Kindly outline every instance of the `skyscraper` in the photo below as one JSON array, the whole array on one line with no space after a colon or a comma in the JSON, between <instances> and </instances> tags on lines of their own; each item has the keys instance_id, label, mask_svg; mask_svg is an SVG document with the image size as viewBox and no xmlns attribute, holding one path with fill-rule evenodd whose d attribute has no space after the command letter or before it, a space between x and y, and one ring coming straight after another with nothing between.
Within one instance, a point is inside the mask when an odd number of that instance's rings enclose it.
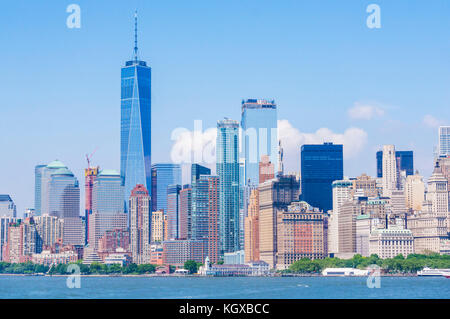
<instances>
[{"instance_id":1,"label":"skyscraper","mask_svg":"<svg viewBox=\"0 0 450 319\"><path fill-rule=\"evenodd\" d=\"M243 136L242 141L245 160L245 184L256 186L259 184L259 163L262 155L268 155L272 164L278 169L278 147L277 122L277 107L274 101L258 99L247 99L246 101L242 101L241 124Z\"/></svg>"},{"instance_id":2,"label":"skyscraper","mask_svg":"<svg viewBox=\"0 0 450 319\"><path fill-rule=\"evenodd\" d=\"M127 61L121 69L121 159L120 174L124 182L124 200L127 204L132 189L138 184L142 184L149 190L151 190L151 69L146 62L138 59L137 34L137 16L135 16L135 38L134 55L132 60Z\"/></svg>"},{"instance_id":3,"label":"skyscraper","mask_svg":"<svg viewBox=\"0 0 450 319\"><path fill-rule=\"evenodd\" d=\"M98 248L98 243L101 237L108 231L118 229L127 230L127 216L124 212L123 197L123 186L122 179L119 173L114 170L101 170L94 183L92 194L92 214L89 215L89 246L95 250Z\"/></svg>"},{"instance_id":4,"label":"skyscraper","mask_svg":"<svg viewBox=\"0 0 450 319\"><path fill-rule=\"evenodd\" d=\"M166 211L168 226L168 240L175 239L179 239L179 210L181 185L175 184L177 185L168 185L167 190L167 211Z\"/></svg>"},{"instance_id":5,"label":"skyscraper","mask_svg":"<svg viewBox=\"0 0 450 319\"><path fill-rule=\"evenodd\" d=\"M36 216L41 214L41 202L42 194L41 196L42 182L42 175L44 168L48 165L36 165L35 168L35 207L34 207Z\"/></svg>"},{"instance_id":6,"label":"skyscraper","mask_svg":"<svg viewBox=\"0 0 450 319\"><path fill-rule=\"evenodd\" d=\"M260 259L259 250L259 192L256 188L255 190L251 190L251 194L249 200L248 215L245 219L245 242L244 246L245 252L245 261L248 262L253 261L257 261Z\"/></svg>"},{"instance_id":7,"label":"skyscraper","mask_svg":"<svg viewBox=\"0 0 450 319\"><path fill-rule=\"evenodd\" d=\"M16 206L14 202L9 195L4 195L0 194L0 216L16 217Z\"/></svg>"},{"instance_id":8,"label":"skyscraper","mask_svg":"<svg viewBox=\"0 0 450 319\"><path fill-rule=\"evenodd\" d=\"M179 226L178 233L180 239L191 239L192 227L191 219L192 213L192 188L188 185L184 185L182 190L180 192L179 216Z\"/></svg>"},{"instance_id":9,"label":"skyscraper","mask_svg":"<svg viewBox=\"0 0 450 319\"><path fill-rule=\"evenodd\" d=\"M152 182L152 211L160 210L164 210L165 213L167 213L167 190L169 185L181 185L181 168L180 164L164 163L158 163L151 166Z\"/></svg>"},{"instance_id":10,"label":"skyscraper","mask_svg":"<svg viewBox=\"0 0 450 319\"><path fill-rule=\"evenodd\" d=\"M217 128L216 157L217 174L219 178L219 205L220 209L219 220L219 225L220 251L221 255L227 252L234 252L240 250L240 242L241 238L240 233L240 224L239 195L240 191L239 178L239 122L226 118L217 122Z\"/></svg>"},{"instance_id":11,"label":"skyscraper","mask_svg":"<svg viewBox=\"0 0 450 319\"><path fill-rule=\"evenodd\" d=\"M405 171L406 175L406 176L413 175L414 173L414 168L413 151L395 151L395 155L397 167L397 171ZM381 150L376 153L377 165L377 176L378 178L382 178L383 174L382 162L383 158L383 151Z\"/></svg>"},{"instance_id":12,"label":"skyscraper","mask_svg":"<svg viewBox=\"0 0 450 319\"><path fill-rule=\"evenodd\" d=\"M325 143L320 145L302 145L301 150L301 199L309 204L326 212L332 208L332 182L336 180L343 180L343 145L336 145L332 143Z\"/></svg>"},{"instance_id":13,"label":"skyscraper","mask_svg":"<svg viewBox=\"0 0 450 319\"><path fill-rule=\"evenodd\" d=\"M150 196L146 188L142 185L137 185L133 189L129 201L130 227L130 237L132 257L133 263L141 264L142 263L150 263L150 252L151 230Z\"/></svg>"},{"instance_id":14,"label":"skyscraper","mask_svg":"<svg viewBox=\"0 0 450 319\"><path fill-rule=\"evenodd\" d=\"M397 163L395 155L395 149L394 145L384 145L383 148L382 167L383 175L382 179L383 191L383 195L389 197L391 194L391 192L397 189L398 176L397 173Z\"/></svg>"},{"instance_id":15,"label":"skyscraper","mask_svg":"<svg viewBox=\"0 0 450 319\"><path fill-rule=\"evenodd\" d=\"M440 126L439 129L439 155L447 156L450 155L450 126Z\"/></svg>"},{"instance_id":16,"label":"skyscraper","mask_svg":"<svg viewBox=\"0 0 450 319\"><path fill-rule=\"evenodd\" d=\"M85 225L86 241L85 243L87 244L89 240L89 215L92 214L92 192L94 184L95 181L99 171L99 167L89 167L85 169Z\"/></svg>"}]
</instances>

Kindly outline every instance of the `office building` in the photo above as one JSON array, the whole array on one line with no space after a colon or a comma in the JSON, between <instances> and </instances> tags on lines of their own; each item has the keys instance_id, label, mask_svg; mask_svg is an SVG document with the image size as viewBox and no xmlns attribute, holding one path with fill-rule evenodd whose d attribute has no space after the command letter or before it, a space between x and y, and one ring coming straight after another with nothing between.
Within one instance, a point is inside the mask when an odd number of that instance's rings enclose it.
<instances>
[{"instance_id":1,"label":"office building","mask_svg":"<svg viewBox=\"0 0 450 319\"><path fill-rule=\"evenodd\" d=\"M259 191L255 188L251 193L249 200L248 215L245 219L245 242L244 246L245 254L245 262L256 261L260 260L259 247L259 212L260 208L259 205Z\"/></svg>"},{"instance_id":2,"label":"office building","mask_svg":"<svg viewBox=\"0 0 450 319\"><path fill-rule=\"evenodd\" d=\"M137 34L137 17L135 17L135 41L133 58L125 63L121 70L121 115L120 174L124 183L123 201L127 204L132 189L138 184L144 185L151 192L151 69L145 61L139 59L138 55Z\"/></svg>"},{"instance_id":3,"label":"office building","mask_svg":"<svg viewBox=\"0 0 450 319\"><path fill-rule=\"evenodd\" d=\"M303 258L314 259L321 259L327 257L327 219L325 214L318 209L311 207L307 202L293 202L288 206L287 210L279 210L277 213L277 258L276 269L286 269L294 262Z\"/></svg>"},{"instance_id":4,"label":"office building","mask_svg":"<svg viewBox=\"0 0 450 319\"><path fill-rule=\"evenodd\" d=\"M263 155L262 157L261 155L261 160L259 163L259 183L263 183L266 181L275 177L274 168L274 164L270 162L270 159L268 155Z\"/></svg>"},{"instance_id":5,"label":"office building","mask_svg":"<svg viewBox=\"0 0 450 319\"><path fill-rule=\"evenodd\" d=\"M191 260L202 263L206 257L207 253L207 246L205 241L201 240L172 240L168 241L165 241L162 243L163 247L163 263L165 264L177 266L183 266L186 261Z\"/></svg>"},{"instance_id":6,"label":"office building","mask_svg":"<svg viewBox=\"0 0 450 319\"><path fill-rule=\"evenodd\" d=\"M133 189L130 196L129 203L130 225L130 236L132 259L133 263L139 264L148 263L150 262L151 225L150 197L148 191L144 185L136 185Z\"/></svg>"},{"instance_id":7,"label":"office building","mask_svg":"<svg viewBox=\"0 0 450 319\"><path fill-rule=\"evenodd\" d=\"M401 254L406 258L410 254L414 254L414 239L411 230L407 229L403 229L399 227L395 227L394 225L386 229L376 229L372 232L370 236L369 249L369 255L376 254L379 258L384 259L389 258L393 258Z\"/></svg>"},{"instance_id":8,"label":"office building","mask_svg":"<svg viewBox=\"0 0 450 319\"><path fill-rule=\"evenodd\" d=\"M352 199L353 184L354 185L353 181L347 179L345 180L339 180L333 181L332 186L333 209L330 211L330 215L328 221L328 251L334 254L339 251L339 215L341 206L346 202Z\"/></svg>"},{"instance_id":9,"label":"office building","mask_svg":"<svg viewBox=\"0 0 450 319\"><path fill-rule=\"evenodd\" d=\"M239 154L239 122L226 118L217 122L216 162L216 169L219 180L219 207L220 211L219 218L219 226L220 254L222 255L226 252L234 252L240 250L241 242L240 207Z\"/></svg>"},{"instance_id":10,"label":"office building","mask_svg":"<svg viewBox=\"0 0 450 319\"><path fill-rule=\"evenodd\" d=\"M157 164L153 164L151 169L152 171L152 211L162 210L167 214L167 191L169 185L181 185L181 167L179 164L165 163L159 163Z\"/></svg>"},{"instance_id":11,"label":"office building","mask_svg":"<svg viewBox=\"0 0 450 319\"><path fill-rule=\"evenodd\" d=\"M86 237L85 235L86 240L85 244L87 244L89 240L89 215L92 214L93 201L92 198L92 193L95 180L99 172L99 167L89 167L84 170L85 174L85 231Z\"/></svg>"},{"instance_id":12,"label":"office building","mask_svg":"<svg viewBox=\"0 0 450 319\"><path fill-rule=\"evenodd\" d=\"M8 216L0 216L0 261L3 260L3 255L5 246L6 246L8 241L9 227L10 224L14 224L18 221L17 218Z\"/></svg>"},{"instance_id":13,"label":"office building","mask_svg":"<svg viewBox=\"0 0 450 319\"><path fill-rule=\"evenodd\" d=\"M124 190L122 179L119 173L114 170L106 170L104 169L98 174L93 186L92 197L92 214L89 215L89 246L95 250L98 248L98 242L103 235L108 231L118 229L127 230L129 217L124 212L123 194Z\"/></svg>"},{"instance_id":14,"label":"office building","mask_svg":"<svg viewBox=\"0 0 450 319\"><path fill-rule=\"evenodd\" d=\"M259 99L247 99L246 101L242 101L241 124L243 134L242 139L243 146L242 148L245 159L245 184L249 186L256 186L260 183L259 178L259 163L263 155L269 156L269 161L276 167L278 167L278 149L277 120L277 107L274 101Z\"/></svg>"},{"instance_id":15,"label":"office building","mask_svg":"<svg viewBox=\"0 0 450 319\"><path fill-rule=\"evenodd\" d=\"M151 242L154 243L160 243L164 241L166 237L165 234L165 219L164 212L161 210L157 211L153 211L151 217L152 217L151 222Z\"/></svg>"},{"instance_id":16,"label":"office building","mask_svg":"<svg viewBox=\"0 0 450 319\"><path fill-rule=\"evenodd\" d=\"M440 126L439 129L439 155L442 156L450 156L450 126Z\"/></svg>"},{"instance_id":17,"label":"office building","mask_svg":"<svg viewBox=\"0 0 450 319\"><path fill-rule=\"evenodd\" d=\"M280 210L287 210L288 205L299 199L299 182L296 177L292 175L280 176L275 179L269 180L258 186L259 196L259 248L260 260L265 261L271 268L275 267L277 263L276 259L278 239L277 238L277 212Z\"/></svg>"},{"instance_id":18,"label":"office building","mask_svg":"<svg viewBox=\"0 0 450 319\"><path fill-rule=\"evenodd\" d=\"M36 229L42 241L43 249L47 250L54 246L57 243L62 243L63 239L64 223L64 219L59 218L55 216L51 216L46 214L42 214L44 215L37 216L33 218L36 224Z\"/></svg>"},{"instance_id":19,"label":"office building","mask_svg":"<svg viewBox=\"0 0 450 319\"><path fill-rule=\"evenodd\" d=\"M301 200L306 202L312 206L316 207L325 212L332 209L332 182L336 180L343 180L343 145L336 145L332 143L325 143L321 145L302 145L301 150Z\"/></svg>"},{"instance_id":20,"label":"office building","mask_svg":"<svg viewBox=\"0 0 450 319\"><path fill-rule=\"evenodd\" d=\"M413 151L395 151L396 168L398 172L405 171L407 177L414 174L414 168ZM376 153L377 169L377 177L382 179L383 175L383 151L381 150Z\"/></svg>"},{"instance_id":21,"label":"office building","mask_svg":"<svg viewBox=\"0 0 450 319\"><path fill-rule=\"evenodd\" d=\"M179 224L178 233L179 239L190 239L192 232L192 224L191 220L192 212L192 189L190 185L184 185L180 191L179 200Z\"/></svg>"},{"instance_id":22,"label":"office building","mask_svg":"<svg viewBox=\"0 0 450 319\"><path fill-rule=\"evenodd\" d=\"M167 208L166 213L168 225L167 224L168 233L167 235L169 240L174 239L179 239L179 215L180 197L181 185L168 185L167 190Z\"/></svg>"},{"instance_id":23,"label":"office building","mask_svg":"<svg viewBox=\"0 0 450 319\"><path fill-rule=\"evenodd\" d=\"M17 217L16 206L14 202L9 195L4 194L0 194L0 217L2 216L13 217Z\"/></svg>"}]
</instances>

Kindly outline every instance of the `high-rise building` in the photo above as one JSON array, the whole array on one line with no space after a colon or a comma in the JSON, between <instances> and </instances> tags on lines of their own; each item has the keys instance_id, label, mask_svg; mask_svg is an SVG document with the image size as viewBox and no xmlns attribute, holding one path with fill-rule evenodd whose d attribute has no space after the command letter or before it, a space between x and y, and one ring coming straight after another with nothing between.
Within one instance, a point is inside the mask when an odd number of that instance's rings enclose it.
<instances>
[{"instance_id":1,"label":"high-rise building","mask_svg":"<svg viewBox=\"0 0 450 319\"><path fill-rule=\"evenodd\" d=\"M425 189L425 185L423 181L423 177L416 172L416 174L407 176L405 186L405 192L406 208L409 210L418 211L422 211L422 204L424 200Z\"/></svg>"},{"instance_id":2,"label":"high-rise building","mask_svg":"<svg viewBox=\"0 0 450 319\"><path fill-rule=\"evenodd\" d=\"M327 257L327 222L326 215L316 208L311 207L307 202L294 202L289 205L287 210L279 210L277 213L277 259L276 269L286 269L294 262L303 258L316 259L321 259Z\"/></svg>"},{"instance_id":3,"label":"high-rise building","mask_svg":"<svg viewBox=\"0 0 450 319\"><path fill-rule=\"evenodd\" d=\"M164 210L165 213L167 213L167 190L169 185L181 185L181 168L180 164L166 163L159 163L151 165L152 177L152 211L160 210Z\"/></svg>"},{"instance_id":4,"label":"high-rise building","mask_svg":"<svg viewBox=\"0 0 450 319\"><path fill-rule=\"evenodd\" d=\"M442 174L442 170L438 162L436 162L433 172L431 176L428 180L428 189L425 196L425 201L430 204L430 212L435 214L437 216L446 216L447 220L447 226L450 233L450 216L448 198L448 182L446 177Z\"/></svg>"},{"instance_id":5,"label":"high-rise building","mask_svg":"<svg viewBox=\"0 0 450 319\"><path fill-rule=\"evenodd\" d=\"M32 254L42 252L42 243L36 229L35 223L32 217L23 220L19 220L15 223L11 223L8 228L8 241L4 253L3 260L10 263L21 263L31 261Z\"/></svg>"},{"instance_id":6,"label":"high-rise building","mask_svg":"<svg viewBox=\"0 0 450 319\"><path fill-rule=\"evenodd\" d=\"M192 189L190 185L184 185L182 190L180 190L179 209L179 226L178 233L180 239L191 239L192 229L191 217L192 215Z\"/></svg>"},{"instance_id":7,"label":"high-rise building","mask_svg":"<svg viewBox=\"0 0 450 319\"><path fill-rule=\"evenodd\" d=\"M261 160L259 163L259 183L263 183L266 181L275 177L274 168L274 164L270 162L270 159L268 155L263 155L262 157L261 155Z\"/></svg>"},{"instance_id":8,"label":"high-rise building","mask_svg":"<svg viewBox=\"0 0 450 319\"><path fill-rule=\"evenodd\" d=\"M256 186L260 183L259 178L259 162L262 155L268 155L272 164L278 168L278 146L277 123L277 107L274 101L259 99L248 99L242 102L242 110L241 125L243 132L243 136L242 141L245 160L245 184Z\"/></svg>"},{"instance_id":9,"label":"high-rise building","mask_svg":"<svg viewBox=\"0 0 450 319\"><path fill-rule=\"evenodd\" d=\"M382 155L383 153L382 160L382 172L383 196L389 197L391 194L391 192L398 189L397 184L398 181L397 166L396 154L394 145L384 145Z\"/></svg>"},{"instance_id":10,"label":"high-rise building","mask_svg":"<svg viewBox=\"0 0 450 319\"><path fill-rule=\"evenodd\" d=\"M203 174L205 175L199 175L196 180L193 175L192 204L192 234L191 238L195 240L203 240L206 244L208 256L212 262L217 262L219 259L219 177Z\"/></svg>"},{"instance_id":11,"label":"high-rise building","mask_svg":"<svg viewBox=\"0 0 450 319\"><path fill-rule=\"evenodd\" d=\"M9 225L17 222L17 218L8 216L0 216L0 261L3 260L3 255L4 249L8 241Z\"/></svg>"},{"instance_id":12,"label":"high-rise building","mask_svg":"<svg viewBox=\"0 0 450 319\"><path fill-rule=\"evenodd\" d=\"M226 252L234 252L240 250L241 237L240 230L240 202L239 197L240 193L239 172L239 122L226 118L217 122L216 162L216 169L219 180L219 210L220 208L219 221L220 255L222 255Z\"/></svg>"},{"instance_id":13,"label":"high-rise building","mask_svg":"<svg viewBox=\"0 0 450 319\"><path fill-rule=\"evenodd\" d=\"M98 248L98 242L100 239L107 231L117 229L127 230L128 220L127 214L124 213L123 194L124 190L122 182L122 178L119 173L114 170L101 170L94 182L92 194L92 214L89 215L89 246L95 250Z\"/></svg>"},{"instance_id":14,"label":"high-rise building","mask_svg":"<svg viewBox=\"0 0 450 319\"><path fill-rule=\"evenodd\" d=\"M198 164L192 164L191 167L191 184L196 183L194 182L200 178L200 175L211 175L211 169L208 168Z\"/></svg>"},{"instance_id":15,"label":"high-rise building","mask_svg":"<svg viewBox=\"0 0 450 319\"><path fill-rule=\"evenodd\" d=\"M407 176L414 174L414 170L413 151L395 151L396 166L398 172L405 171ZM377 177L382 179L383 175L383 151L381 150L376 153L377 167Z\"/></svg>"},{"instance_id":16,"label":"high-rise building","mask_svg":"<svg viewBox=\"0 0 450 319\"><path fill-rule=\"evenodd\" d=\"M64 220L63 227L63 245L84 245L85 241L84 236L84 229L80 215L80 190L78 181L74 174L66 167L54 168L51 166L59 166L54 162L44 170L44 175L42 193L45 196L42 201L42 210L40 214L54 216Z\"/></svg>"},{"instance_id":17,"label":"high-rise building","mask_svg":"<svg viewBox=\"0 0 450 319\"><path fill-rule=\"evenodd\" d=\"M260 261L259 246L259 190L255 189L251 191L249 199L248 215L245 219L245 242L244 246L245 254L245 262L256 261Z\"/></svg>"},{"instance_id":18,"label":"high-rise building","mask_svg":"<svg viewBox=\"0 0 450 319\"><path fill-rule=\"evenodd\" d=\"M450 156L450 126L440 126L439 129L439 155L444 156Z\"/></svg>"},{"instance_id":19,"label":"high-rise building","mask_svg":"<svg viewBox=\"0 0 450 319\"><path fill-rule=\"evenodd\" d=\"M35 214L38 215L41 213L41 203L42 195L41 191L42 187L42 178L43 170L48 166L46 165L36 165L35 168L35 205L34 210L35 208Z\"/></svg>"},{"instance_id":20,"label":"high-rise building","mask_svg":"<svg viewBox=\"0 0 450 319\"><path fill-rule=\"evenodd\" d=\"M275 179L269 180L258 186L259 196L259 246L260 260L267 262L271 268L276 267L277 242L277 212L280 210L286 210L288 205L299 199L299 181L295 176L290 175L288 176L280 176Z\"/></svg>"},{"instance_id":21,"label":"high-rise building","mask_svg":"<svg viewBox=\"0 0 450 319\"><path fill-rule=\"evenodd\" d=\"M143 61L138 58L137 34L137 16L135 16L135 41L133 58L125 63L121 70L121 159L120 174L124 183L124 196L123 201L127 203L132 190L137 184L141 184L151 191L151 68Z\"/></svg>"},{"instance_id":22,"label":"high-rise building","mask_svg":"<svg viewBox=\"0 0 450 319\"><path fill-rule=\"evenodd\" d=\"M0 216L17 217L16 206L14 202L9 195L4 194L0 194Z\"/></svg>"},{"instance_id":23,"label":"high-rise building","mask_svg":"<svg viewBox=\"0 0 450 319\"><path fill-rule=\"evenodd\" d=\"M174 239L179 239L179 219L180 197L181 185L175 184L177 185L168 185L167 190L167 209L166 213L168 225L167 224L168 232L167 236L169 240Z\"/></svg>"},{"instance_id":24,"label":"high-rise building","mask_svg":"<svg viewBox=\"0 0 450 319\"><path fill-rule=\"evenodd\" d=\"M165 219L164 212L161 210L157 211L152 212L151 217L151 242L154 243L160 243L164 241L166 236L165 235Z\"/></svg>"},{"instance_id":25,"label":"high-rise building","mask_svg":"<svg viewBox=\"0 0 450 319\"><path fill-rule=\"evenodd\" d=\"M312 206L316 207L325 212L332 209L332 182L336 180L343 180L343 145L336 145L332 143L325 143L321 145L302 145L301 150L301 200L305 201Z\"/></svg>"},{"instance_id":26,"label":"high-rise building","mask_svg":"<svg viewBox=\"0 0 450 319\"><path fill-rule=\"evenodd\" d=\"M129 203L130 225L130 236L132 259L133 263L139 264L151 262L150 261L151 224L150 199L148 191L144 185L136 185L133 189L130 196Z\"/></svg>"},{"instance_id":27,"label":"high-rise building","mask_svg":"<svg viewBox=\"0 0 450 319\"><path fill-rule=\"evenodd\" d=\"M85 172L85 231L86 235L85 236L86 240L85 244L87 244L89 240L89 215L92 214L92 208L93 204L92 197L92 193L95 180L99 172L99 167L89 167L84 170Z\"/></svg>"},{"instance_id":28,"label":"high-rise building","mask_svg":"<svg viewBox=\"0 0 450 319\"><path fill-rule=\"evenodd\" d=\"M450 155L446 156L441 156L436 159L436 160L439 164L442 173L447 180L447 185L450 185ZM449 200L448 198L449 204L449 212L450 210L450 187L448 187L448 194Z\"/></svg>"},{"instance_id":29,"label":"high-rise building","mask_svg":"<svg viewBox=\"0 0 450 319\"><path fill-rule=\"evenodd\" d=\"M63 239L64 223L64 219L59 218L55 216L52 216L45 214L38 216L34 217L34 221L36 222L36 227L38 234L41 238L43 247L47 250L52 248L56 243L60 243Z\"/></svg>"},{"instance_id":30,"label":"high-rise building","mask_svg":"<svg viewBox=\"0 0 450 319\"><path fill-rule=\"evenodd\" d=\"M328 222L328 251L331 253L338 253L339 249L339 219L340 209L343 204L348 201L353 197L351 196L353 188L353 181L346 179L344 180L339 180L333 181L332 186L333 209L330 213L330 216Z\"/></svg>"}]
</instances>

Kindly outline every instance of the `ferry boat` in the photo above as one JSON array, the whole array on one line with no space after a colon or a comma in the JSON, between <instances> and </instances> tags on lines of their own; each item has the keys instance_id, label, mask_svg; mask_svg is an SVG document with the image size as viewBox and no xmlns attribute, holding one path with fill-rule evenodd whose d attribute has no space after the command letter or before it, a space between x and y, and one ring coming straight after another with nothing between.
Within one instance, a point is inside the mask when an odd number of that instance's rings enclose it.
<instances>
[{"instance_id":1,"label":"ferry boat","mask_svg":"<svg viewBox=\"0 0 450 319\"><path fill-rule=\"evenodd\" d=\"M449 276L450 278L450 269L432 269L428 267L426 267L422 270L417 272L417 275L420 276L444 276L448 278L447 276Z\"/></svg>"}]
</instances>

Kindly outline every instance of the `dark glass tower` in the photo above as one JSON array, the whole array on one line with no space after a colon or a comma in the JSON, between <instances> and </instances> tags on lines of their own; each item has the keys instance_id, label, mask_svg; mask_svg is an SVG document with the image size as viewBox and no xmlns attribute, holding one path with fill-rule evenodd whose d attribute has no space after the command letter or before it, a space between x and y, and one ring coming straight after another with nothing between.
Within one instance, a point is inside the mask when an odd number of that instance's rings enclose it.
<instances>
[{"instance_id":1,"label":"dark glass tower","mask_svg":"<svg viewBox=\"0 0 450 319\"><path fill-rule=\"evenodd\" d=\"M124 200L126 206L132 189L138 184L142 184L149 190L151 190L151 85L151 69L145 62L138 59L137 36L137 17L135 14L135 39L134 56L133 60L127 61L121 71L121 175L125 188Z\"/></svg>"},{"instance_id":2,"label":"dark glass tower","mask_svg":"<svg viewBox=\"0 0 450 319\"><path fill-rule=\"evenodd\" d=\"M332 181L343 179L343 145L336 145L332 143L325 143L321 145L302 145L301 150L301 199L314 207L318 207L325 212L332 209Z\"/></svg>"},{"instance_id":3,"label":"dark glass tower","mask_svg":"<svg viewBox=\"0 0 450 319\"><path fill-rule=\"evenodd\" d=\"M398 171L403 170L407 171L406 172L406 176L410 175L414 175L414 170L413 151L395 151L396 155L397 169ZM376 154L377 166L377 177L380 178L382 177L382 163L383 151L379 150Z\"/></svg>"}]
</instances>

